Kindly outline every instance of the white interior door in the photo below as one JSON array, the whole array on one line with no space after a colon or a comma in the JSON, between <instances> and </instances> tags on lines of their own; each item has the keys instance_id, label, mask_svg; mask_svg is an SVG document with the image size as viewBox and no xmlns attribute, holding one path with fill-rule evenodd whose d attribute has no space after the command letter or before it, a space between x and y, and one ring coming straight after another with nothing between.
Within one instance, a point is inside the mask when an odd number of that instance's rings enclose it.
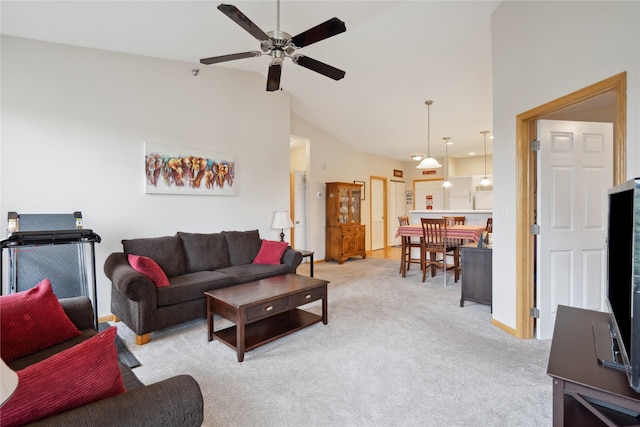
<instances>
[{"instance_id":1,"label":"white interior door","mask_svg":"<svg viewBox=\"0 0 640 427\"><path fill-rule=\"evenodd\" d=\"M540 312L535 335L540 339L551 339L558 304L605 311L606 265L605 249L607 213L607 190L612 186L613 172L613 136L611 123L576 122L541 120L538 124L538 137L541 146L538 153L537 188L537 222L540 227L540 233L537 237L536 272L536 290L537 306Z\"/></svg>"},{"instance_id":2,"label":"white interior door","mask_svg":"<svg viewBox=\"0 0 640 427\"><path fill-rule=\"evenodd\" d=\"M384 182L383 180L376 178L371 178L371 250L384 249L384 228L385 220L384 213L385 209Z\"/></svg>"},{"instance_id":3,"label":"white interior door","mask_svg":"<svg viewBox=\"0 0 640 427\"><path fill-rule=\"evenodd\" d=\"M306 171L294 170L294 213L293 217L294 227L294 242L292 242L292 247L298 249L307 249L306 205Z\"/></svg>"},{"instance_id":4,"label":"white interior door","mask_svg":"<svg viewBox=\"0 0 640 427\"><path fill-rule=\"evenodd\" d=\"M387 224L388 234L387 238L388 246L397 246L401 244L400 238L395 238L395 233L399 225L397 217L406 215L406 206L405 183L400 181L391 181L389 187L388 219Z\"/></svg>"}]
</instances>

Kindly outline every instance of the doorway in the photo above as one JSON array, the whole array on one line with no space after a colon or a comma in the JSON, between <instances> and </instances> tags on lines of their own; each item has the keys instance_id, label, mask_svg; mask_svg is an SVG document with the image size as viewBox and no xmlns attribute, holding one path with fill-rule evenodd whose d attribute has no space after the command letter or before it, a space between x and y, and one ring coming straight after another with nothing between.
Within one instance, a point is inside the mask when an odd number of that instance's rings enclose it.
<instances>
[{"instance_id":1,"label":"doorway","mask_svg":"<svg viewBox=\"0 0 640 427\"><path fill-rule=\"evenodd\" d=\"M386 195L387 179L383 177L370 176L371 197L370 210L371 235L371 251L382 249L385 247L387 232L386 215L387 217L387 199Z\"/></svg>"},{"instance_id":2,"label":"doorway","mask_svg":"<svg viewBox=\"0 0 640 427\"><path fill-rule=\"evenodd\" d=\"M535 257L534 237L530 232L530 226L536 223L536 182L537 156L530 149L531 142L537 139L537 123L539 119L552 118L556 114L582 106L589 102L595 102L603 96L612 96L614 108L613 133L613 185L620 183L626 179L626 71L612 77L518 115L516 119L516 230L516 337L526 339L533 338L535 322L529 311L535 307L534 261ZM576 112L572 120L581 120L580 113ZM500 323L493 323L500 328Z\"/></svg>"}]
</instances>

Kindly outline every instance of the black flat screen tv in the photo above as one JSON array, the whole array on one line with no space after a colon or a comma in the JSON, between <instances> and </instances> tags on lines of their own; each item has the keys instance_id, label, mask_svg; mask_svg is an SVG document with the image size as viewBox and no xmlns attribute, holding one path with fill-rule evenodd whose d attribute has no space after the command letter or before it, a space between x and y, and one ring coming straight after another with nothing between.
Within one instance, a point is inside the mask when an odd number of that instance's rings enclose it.
<instances>
[{"instance_id":1,"label":"black flat screen tv","mask_svg":"<svg viewBox=\"0 0 640 427\"><path fill-rule=\"evenodd\" d=\"M621 364L627 375L632 389L640 394L640 178L635 178L614 187L608 191L608 203L609 207L608 222L607 266L607 292L606 297L609 310L614 359Z\"/></svg>"}]
</instances>

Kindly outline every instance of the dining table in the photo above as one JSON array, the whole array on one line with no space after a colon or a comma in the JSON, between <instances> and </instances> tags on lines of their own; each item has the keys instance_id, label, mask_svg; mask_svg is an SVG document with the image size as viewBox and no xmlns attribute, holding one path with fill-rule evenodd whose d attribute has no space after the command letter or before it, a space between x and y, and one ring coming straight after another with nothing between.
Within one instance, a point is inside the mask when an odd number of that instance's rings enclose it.
<instances>
[{"instance_id":1,"label":"dining table","mask_svg":"<svg viewBox=\"0 0 640 427\"><path fill-rule=\"evenodd\" d=\"M479 242L486 227L483 225L456 225L446 227L446 232L445 237L451 239L457 239L470 240L474 242ZM407 225L399 226L395 236L396 238L401 237L423 237L422 224L411 224ZM406 266L403 258L401 260L401 273L403 278L406 277ZM404 254L406 250L406 244L405 239L402 239L402 254Z\"/></svg>"}]
</instances>

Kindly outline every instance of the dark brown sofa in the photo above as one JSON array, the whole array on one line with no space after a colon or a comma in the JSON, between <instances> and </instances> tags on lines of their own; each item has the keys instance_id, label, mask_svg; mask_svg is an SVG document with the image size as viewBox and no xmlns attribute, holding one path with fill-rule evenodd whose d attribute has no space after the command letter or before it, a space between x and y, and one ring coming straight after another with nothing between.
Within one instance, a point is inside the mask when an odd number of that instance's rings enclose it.
<instances>
[{"instance_id":1,"label":"dark brown sofa","mask_svg":"<svg viewBox=\"0 0 640 427\"><path fill-rule=\"evenodd\" d=\"M153 427L160 426L200 426L203 422L203 399L199 385L190 375L180 375L146 386L140 382L131 369L120 363L126 393L101 400L55 415L35 421L28 426L90 426L94 427L123 426ZM60 299L61 305L72 322L81 332L80 336L8 363L13 370L20 370L76 345L94 336L97 332L94 327L94 316L90 300L86 297Z\"/></svg>"},{"instance_id":2,"label":"dark brown sofa","mask_svg":"<svg viewBox=\"0 0 640 427\"><path fill-rule=\"evenodd\" d=\"M283 254L279 265L252 264L261 247L262 241L257 230L244 231L226 231L208 234L179 232L174 236L122 240L124 252L111 253L105 261L104 272L112 282L111 303L112 313L136 334L136 342L141 345L149 341L151 332L193 320L207 317L204 292L247 282L289 273L295 273L302 260L301 254L289 248ZM169 279L170 287L156 287L148 277L135 270L128 262L128 254L140 255L151 258L159 265Z\"/></svg>"}]
</instances>

